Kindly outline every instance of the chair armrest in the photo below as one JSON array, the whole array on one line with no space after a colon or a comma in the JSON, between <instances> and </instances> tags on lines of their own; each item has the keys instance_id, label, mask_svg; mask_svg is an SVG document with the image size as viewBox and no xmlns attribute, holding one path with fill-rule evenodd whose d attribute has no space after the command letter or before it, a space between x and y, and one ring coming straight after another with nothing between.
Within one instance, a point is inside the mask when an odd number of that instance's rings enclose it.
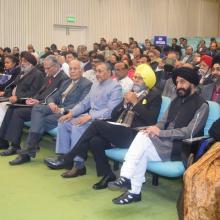
<instances>
[{"instance_id":1,"label":"chair armrest","mask_svg":"<svg viewBox=\"0 0 220 220\"><path fill-rule=\"evenodd\" d=\"M206 136L202 136L191 138L186 139L182 140L183 142L189 144L189 145L194 144L196 143L207 139L211 137L207 135Z\"/></svg>"}]
</instances>

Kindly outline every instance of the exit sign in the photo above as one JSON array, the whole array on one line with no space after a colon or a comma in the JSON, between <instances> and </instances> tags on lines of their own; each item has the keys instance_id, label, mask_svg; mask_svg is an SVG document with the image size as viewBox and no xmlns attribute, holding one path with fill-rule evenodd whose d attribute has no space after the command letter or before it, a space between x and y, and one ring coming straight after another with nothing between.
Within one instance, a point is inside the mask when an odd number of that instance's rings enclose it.
<instances>
[{"instance_id":1,"label":"exit sign","mask_svg":"<svg viewBox=\"0 0 220 220\"><path fill-rule=\"evenodd\" d=\"M66 18L66 22L68 22L75 23L76 21L76 17L72 16L67 16Z\"/></svg>"}]
</instances>

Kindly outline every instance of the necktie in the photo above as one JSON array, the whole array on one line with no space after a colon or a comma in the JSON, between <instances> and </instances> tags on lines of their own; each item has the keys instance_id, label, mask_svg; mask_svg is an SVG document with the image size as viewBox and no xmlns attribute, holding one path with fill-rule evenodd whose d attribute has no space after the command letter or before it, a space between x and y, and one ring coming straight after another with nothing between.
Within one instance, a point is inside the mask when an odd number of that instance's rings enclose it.
<instances>
[{"instance_id":1,"label":"necktie","mask_svg":"<svg viewBox=\"0 0 220 220\"><path fill-rule=\"evenodd\" d=\"M75 89L75 85L76 85L74 81L72 79L72 81L65 91L62 93L62 101L63 103L66 97L67 96Z\"/></svg>"},{"instance_id":2,"label":"necktie","mask_svg":"<svg viewBox=\"0 0 220 220\"><path fill-rule=\"evenodd\" d=\"M49 87L52 83L54 79L54 77L49 77L48 80L48 85Z\"/></svg>"}]
</instances>

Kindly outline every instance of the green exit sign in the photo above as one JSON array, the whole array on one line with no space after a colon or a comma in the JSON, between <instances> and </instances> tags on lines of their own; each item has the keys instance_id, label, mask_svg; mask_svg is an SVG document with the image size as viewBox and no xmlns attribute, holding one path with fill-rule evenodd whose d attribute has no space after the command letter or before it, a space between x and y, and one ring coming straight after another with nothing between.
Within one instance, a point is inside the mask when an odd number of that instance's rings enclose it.
<instances>
[{"instance_id":1,"label":"green exit sign","mask_svg":"<svg viewBox=\"0 0 220 220\"><path fill-rule=\"evenodd\" d=\"M67 22L75 23L76 21L76 17L72 16L67 16L66 19Z\"/></svg>"}]
</instances>

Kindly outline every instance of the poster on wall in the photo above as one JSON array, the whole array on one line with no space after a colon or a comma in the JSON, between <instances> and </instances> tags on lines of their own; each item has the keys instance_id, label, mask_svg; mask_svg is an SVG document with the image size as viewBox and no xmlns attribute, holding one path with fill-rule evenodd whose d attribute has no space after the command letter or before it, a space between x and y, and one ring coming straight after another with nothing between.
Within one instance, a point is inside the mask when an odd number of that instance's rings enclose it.
<instances>
[{"instance_id":1,"label":"poster on wall","mask_svg":"<svg viewBox=\"0 0 220 220\"><path fill-rule=\"evenodd\" d=\"M154 45L160 46L164 46L167 45L167 36L154 36Z\"/></svg>"}]
</instances>

